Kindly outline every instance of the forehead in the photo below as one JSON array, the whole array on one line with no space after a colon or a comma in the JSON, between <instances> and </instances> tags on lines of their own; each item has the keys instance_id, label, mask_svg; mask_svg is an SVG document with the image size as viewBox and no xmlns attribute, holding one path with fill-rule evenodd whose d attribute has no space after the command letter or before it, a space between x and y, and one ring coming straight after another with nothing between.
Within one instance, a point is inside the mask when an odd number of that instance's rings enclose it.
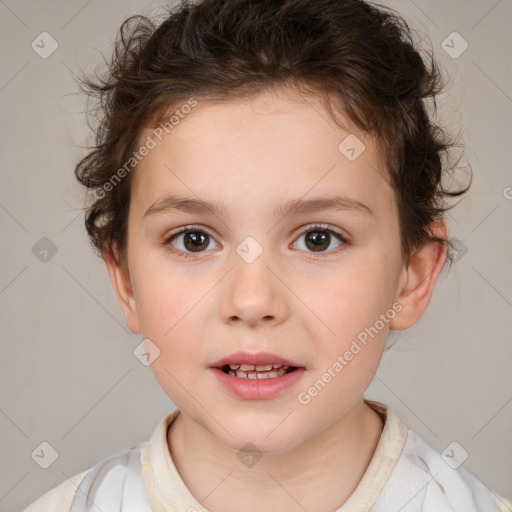
<instances>
[{"instance_id":1,"label":"forehead","mask_svg":"<svg viewBox=\"0 0 512 512\"><path fill-rule=\"evenodd\" d=\"M132 199L139 210L146 207L165 192L177 192L207 200L226 199L222 202L234 204L241 198L246 197L248 206L253 203L248 199L258 199L261 206L268 199L274 205L286 196L295 198L307 195L323 195L337 191L358 200L386 205L393 196L382 170L382 162L374 139L357 131L345 116L339 115L344 128L335 123L318 98L306 97L291 89L266 90L249 98L218 101L199 102L188 114L180 116L179 121L157 136L154 128L144 130L140 138L141 144L150 139L156 143L133 172Z\"/></svg>"}]
</instances>

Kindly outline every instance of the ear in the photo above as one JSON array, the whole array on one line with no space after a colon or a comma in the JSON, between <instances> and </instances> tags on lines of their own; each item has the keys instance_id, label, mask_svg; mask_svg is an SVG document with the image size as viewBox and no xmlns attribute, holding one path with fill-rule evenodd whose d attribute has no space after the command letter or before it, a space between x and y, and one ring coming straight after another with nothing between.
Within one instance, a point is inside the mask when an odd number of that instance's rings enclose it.
<instances>
[{"instance_id":1,"label":"ear","mask_svg":"<svg viewBox=\"0 0 512 512\"><path fill-rule=\"evenodd\" d=\"M116 294L119 303L124 315L127 326L134 334L141 334L140 322L139 321L133 292L131 282L128 271L121 267L116 258L108 250L103 254L103 258L106 264L110 278Z\"/></svg>"},{"instance_id":2,"label":"ear","mask_svg":"<svg viewBox=\"0 0 512 512\"><path fill-rule=\"evenodd\" d=\"M402 310L390 322L390 329L401 330L406 329L413 325L421 316L430 302L436 280L443 267L447 256L446 227L441 220L437 220L432 223L429 231L432 237L442 239L443 243L433 240L427 240L421 248L411 256L403 271L396 301L402 305Z\"/></svg>"}]
</instances>

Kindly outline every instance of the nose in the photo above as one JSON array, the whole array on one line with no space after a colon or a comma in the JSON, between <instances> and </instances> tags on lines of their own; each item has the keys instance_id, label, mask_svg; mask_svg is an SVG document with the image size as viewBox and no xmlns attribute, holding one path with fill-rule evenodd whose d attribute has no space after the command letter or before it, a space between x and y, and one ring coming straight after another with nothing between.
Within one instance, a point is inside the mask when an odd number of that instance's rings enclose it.
<instances>
[{"instance_id":1,"label":"nose","mask_svg":"<svg viewBox=\"0 0 512 512\"><path fill-rule=\"evenodd\" d=\"M220 311L223 322L244 324L253 327L261 323L265 325L278 325L286 319L288 312L286 287L278 276L279 272L272 268L272 264L264 251L255 261L249 263L235 253L234 258L234 267L225 280Z\"/></svg>"}]
</instances>

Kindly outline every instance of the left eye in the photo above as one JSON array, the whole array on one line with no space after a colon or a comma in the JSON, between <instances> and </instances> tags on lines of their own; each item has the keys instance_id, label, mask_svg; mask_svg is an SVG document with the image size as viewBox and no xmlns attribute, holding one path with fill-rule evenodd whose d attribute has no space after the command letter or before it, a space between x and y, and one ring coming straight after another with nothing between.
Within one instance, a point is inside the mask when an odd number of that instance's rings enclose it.
<instances>
[{"instance_id":1,"label":"left eye","mask_svg":"<svg viewBox=\"0 0 512 512\"><path fill-rule=\"evenodd\" d=\"M333 241L332 235L340 241L334 249L348 242L343 235L331 229L320 226L310 226L308 230L301 234L298 240L305 236L305 244L306 249L298 248L302 250L310 251L314 253L319 253L332 252L327 250Z\"/></svg>"}]
</instances>

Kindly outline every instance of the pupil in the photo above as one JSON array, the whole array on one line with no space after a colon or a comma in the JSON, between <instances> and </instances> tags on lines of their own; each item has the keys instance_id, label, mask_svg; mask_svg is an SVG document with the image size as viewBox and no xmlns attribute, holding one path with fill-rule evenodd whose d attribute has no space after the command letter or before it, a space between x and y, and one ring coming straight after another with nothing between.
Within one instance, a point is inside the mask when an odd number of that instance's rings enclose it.
<instances>
[{"instance_id":1,"label":"pupil","mask_svg":"<svg viewBox=\"0 0 512 512\"><path fill-rule=\"evenodd\" d=\"M208 244L206 240L207 240L208 235L198 231L190 232L186 233L184 239L184 243L188 250L195 251L195 249L202 249L206 248Z\"/></svg>"},{"instance_id":2,"label":"pupil","mask_svg":"<svg viewBox=\"0 0 512 512\"><path fill-rule=\"evenodd\" d=\"M306 243L309 248L317 252L322 249L328 248L329 242L329 234L325 232L317 231L310 231L306 237ZM313 246L310 248L309 241L313 241Z\"/></svg>"}]
</instances>

